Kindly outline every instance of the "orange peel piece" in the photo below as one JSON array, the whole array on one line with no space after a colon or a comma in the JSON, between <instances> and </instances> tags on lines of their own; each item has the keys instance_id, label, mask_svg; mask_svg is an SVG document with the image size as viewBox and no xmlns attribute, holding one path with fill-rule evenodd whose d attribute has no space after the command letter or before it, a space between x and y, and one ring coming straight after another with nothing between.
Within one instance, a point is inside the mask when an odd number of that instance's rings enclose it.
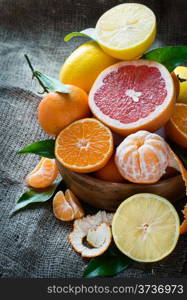
<instances>
[{"instance_id":1,"label":"orange peel piece","mask_svg":"<svg viewBox=\"0 0 187 300\"><path fill-rule=\"evenodd\" d=\"M185 184L186 190L186 195L187 193L187 171L184 166L182 162L177 155L173 152L171 148L169 146L170 151L170 155L168 165L168 167L171 167L175 169L179 172L180 172L182 177Z\"/></svg>"},{"instance_id":2,"label":"orange peel piece","mask_svg":"<svg viewBox=\"0 0 187 300\"><path fill-rule=\"evenodd\" d=\"M180 234L183 234L187 232L187 203L184 207L183 213L184 215L184 219L180 227Z\"/></svg>"},{"instance_id":3,"label":"orange peel piece","mask_svg":"<svg viewBox=\"0 0 187 300\"><path fill-rule=\"evenodd\" d=\"M74 250L82 255L82 257L95 257L100 255L105 252L108 248L112 240L111 225L114 213L107 213L104 211L100 211L95 215L89 215L85 217L74 222L74 227L73 231L69 234L69 240ZM83 244L84 237L87 241L91 245L92 249Z\"/></svg>"},{"instance_id":4,"label":"orange peel piece","mask_svg":"<svg viewBox=\"0 0 187 300\"><path fill-rule=\"evenodd\" d=\"M58 191L54 197L53 200L53 212L56 218L63 221L72 221L72 220L80 218L84 216L84 211L80 203L75 195L74 195L68 188L65 193L65 195L62 191Z\"/></svg>"},{"instance_id":5,"label":"orange peel piece","mask_svg":"<svg viewBox=\"0 0 187 300\"><path fill-rule=\"evenodd\" d=\"M37 165L33 170L33 171L29 173L26 177L25 181L27 185L32 187L35 188L45 188L51 185L56 178L58 174L58 169L56 165L55 159L44 158L43 156Z\"/></svg>"}]
</instances>

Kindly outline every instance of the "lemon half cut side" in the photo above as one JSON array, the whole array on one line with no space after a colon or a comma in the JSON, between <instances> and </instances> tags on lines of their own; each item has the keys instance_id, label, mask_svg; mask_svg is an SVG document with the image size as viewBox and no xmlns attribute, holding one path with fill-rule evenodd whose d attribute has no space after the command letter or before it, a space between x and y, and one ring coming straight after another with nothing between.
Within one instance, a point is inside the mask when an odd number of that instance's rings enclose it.
<instances>
[{"instance_id":1,"label":"lemon half cut side","mask_svg":"<svg viewBox=\"0 0 187 300\"><path fill-rule=\"evenodd\" d=\"M134 59L140 56L150 47L153 42L155 38L156 32L156 18L152 10L146 6L141 4L135 3L125 3L116 6L112 8L103 14L99 19L96 25L96 32L97 40L102 49L108 54L116 58L124 60L129 60Z\"/></svg>"},{"instance_id":2,"label":"lemon half cut side","mask_svg":"<svg viewBox=\"0 0 187 300\"><path fill-rule=\"evenodd\" d=\"M115 213L112 224L112 231L115 243L120 250L126 255L136 261L143 262L153 262L161 260L172 252L176 245L179 237L179 233L180 223L178 214L172 204L164 198L153 194L145 193L137 194L123 201Z\"/></svg>"}]
</instances>

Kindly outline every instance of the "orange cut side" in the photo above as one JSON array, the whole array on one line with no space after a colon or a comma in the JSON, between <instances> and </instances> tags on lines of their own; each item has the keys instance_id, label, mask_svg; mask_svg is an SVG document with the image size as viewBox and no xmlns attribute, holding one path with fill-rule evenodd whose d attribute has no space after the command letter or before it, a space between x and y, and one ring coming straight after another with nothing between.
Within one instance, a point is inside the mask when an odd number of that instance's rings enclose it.
<instances>
[{"instance_id":1,"label":"orange cut side","mask_svg":"<svg viewBox=\"0 0 187 300\"><path fill-rule=\"evenodd\" d=\"M55 161L56 160L43 157L37 165L32 172L27 175L25 181L27 185L32 187L35 188L45 188L51 185L56 178L58 174L58 169Z\"/></svg>"},{"instance_id":2,"label":"orange cut side","mask_svg":"<svg viewBox=\"0 0 187 300\"><path fill-rule=\"evenodd\" d=\"M170 119L166 125L166 132L169 138L178 144L186 148L187 146L187 105L182 103L176 103L175 108L172 115Z\"/></svg>"},{"instance_id":3,"label":"orange cut side","mask_svg":"<svg viewBox=\"0 0 187 300\"><path fill-rule=\"evenodd\" d=\"M109 160L113 153L113 139L111 131L104 125L99 121L95 119L91 118L86 118L81 120L76 121L61 131L56 140L55 147L55 155L58 160L62 165L71 170L82 173L86 173L95 171L101 169Z\"/></svg>"}]
</instances>

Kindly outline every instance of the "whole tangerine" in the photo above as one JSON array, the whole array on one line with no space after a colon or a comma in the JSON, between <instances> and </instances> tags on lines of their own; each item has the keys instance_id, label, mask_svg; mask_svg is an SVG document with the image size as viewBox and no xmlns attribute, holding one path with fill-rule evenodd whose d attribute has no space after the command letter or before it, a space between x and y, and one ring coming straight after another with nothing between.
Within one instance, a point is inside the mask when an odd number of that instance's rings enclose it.
<instances>
[{"instance_id":1,"label":"whole tangerine","mask_svg":"<svg viewBox=\"0 0 187 300\"><path fill-rule=\"evenodd\" d=\"M76 120L84 118L90 116L90 111L88 105L88 97L86 92L82 89L78 87L71 85L67 85L70 93L49 92L41 101L38 107L38 120L40 125L44 131L48 134L53 136L57 136L60 132L64 128Z\"/></svg>"}]
</instances>

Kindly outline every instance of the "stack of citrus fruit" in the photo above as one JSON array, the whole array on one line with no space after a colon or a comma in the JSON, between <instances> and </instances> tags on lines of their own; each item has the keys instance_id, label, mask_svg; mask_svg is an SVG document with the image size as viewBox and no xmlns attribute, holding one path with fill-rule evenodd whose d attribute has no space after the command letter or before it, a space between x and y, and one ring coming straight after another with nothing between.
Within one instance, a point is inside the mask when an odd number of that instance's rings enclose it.
<instances>
[{"instance_id":1,"label":"stack of citrus fruit","mask_svg":"<svg viewBox=\"0 0 187 300\"><path fill-rule=\"evenodd\" d=\"M95 30L97 41L88 42L82 45L67 58L60 71L60 80L65 88L64 93L54 88L46 95L39 105L38 110L38 117L39 123L45 132L56 137L55 148L55 157L64 167L75 172L88 173L102 180L122 183L126 181L141 184L148 184L158 182L170 166L181 173L187 188L187 172L179 159L173 152L166 141L154 132L164 126L169 137L182 146L187 148L187 104L176 103L176 100L187 103L185 91L186 83L179 83L177 75L187 78L186 68L176 68L172 74L160 63L140 58L154 41L156 32L156 19L154 13L147 7L141 4L131 3L126 3L117 6L104 13L97 22ZM175 208L164 198L151 194L139 194L126 199L120 206L115 214L112 224L112 231L115 243L123 253L138 261L149 262L160 260L173 250L179 237L179 219ZM110 229L106 222L102 223L103 217L93 218L97 222L92 224L87 218L75 222L74 232L70 235L70 240L74 248L84 256L89 257L99 255L108 248L111 241ZM67 221L84 217L84 212L79 201L71 191L67 190L65 194L60 190L53 199L53 210L56 217L61 220ZM44 187L50 185L55 179L57 175L57 168L54 160L49 160L42 158L41 163L26 177L26 183L34 187ZM98 249L93 251L86 249L81 242L86 235L88 242ZM123 136L124 140L116 148L113 139L114 134ZM186 219L186 208L184 209L185 219L181 228L181 233L187 232ZM103 243L102 246L98 239L99 234Z\"/></svg>"}]
</instances>

